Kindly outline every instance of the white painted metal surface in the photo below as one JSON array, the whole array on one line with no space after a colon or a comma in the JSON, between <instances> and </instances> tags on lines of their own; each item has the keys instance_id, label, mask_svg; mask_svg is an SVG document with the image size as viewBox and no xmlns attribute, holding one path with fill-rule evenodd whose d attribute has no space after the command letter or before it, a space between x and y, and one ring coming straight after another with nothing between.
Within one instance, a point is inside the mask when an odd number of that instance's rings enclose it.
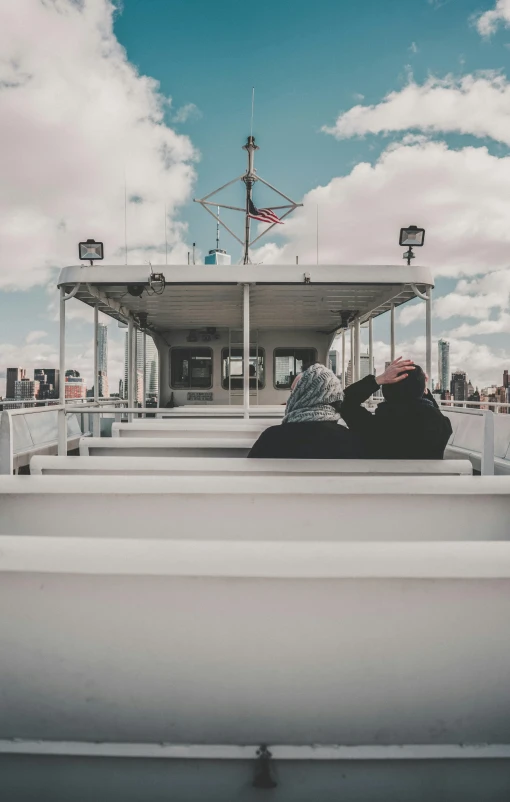
<instances>
[{"instance_id":1,"label":"white painted metal surface","mask_svg":"<svg viewBox=\"0 0 510 802\"><path fill-rule=\"evenodd\" d=\"M150 437L161 438L192 437L198 435L202 437L216 437L220 436L235 437L257 436L268 427L281 424L281 419L238 420L234 419L225 419L207 420L203 419L159 420L142 420L129 423L113 423L112 428L112 438Z\"/></svg>"},{"instance_id":2,"label":"white painted metal surface","mask_svg":"<svg viewBox=\"0 0 510 802\"><path fill-rule=\"evenodd\" d=\"M246 457L259 436L257 432L246 432L242 438L235 432L230 436L224 433L216 437L212 437L208 432L188 436L180 438L131 437L103 438L81 438L79 444L80 456L113 456L134 457L138 456L153 457Z\"/></svg>"},{"instance_id":3,"label":"white painted metal surface","mask_svg":"<svg viewBox=\"0 0 510 802\"><path fill-rule=\"evenodd\" d=\"M244 475L266 474L321 474L361 474L366 476L383 474L398 475L472 475L472 467L469 460L418 461L402 460L312 460L256 459L239 458L234 461L222 458L152 457L132 457L126 461L124 457L90 456L79 459L72 457L63 458L34 456L30 465L31 475L97 475L104 474L126 475L130 474L171 475L195 474L206 475L213 473Z\"/></svg>"},{"instance_id":4,"label":"white painted metal surface","mask_svg":"<svg viewBox=\"0 0 510 802\"><path fill-rule=\"evenodd\" d=\"M287 579L510 579L510 542L505 542L422 542L418 543L380 542L240 542L217 540L211 542L174 540L95 537L66 538L25 534L21 536L0 535L0 573L50 573L78 575L195 577L201 578Z\"/></svg>"},{"instance_id":5,"label":"white painted metal surface","mask_svg":"<svg viewBox=\"0 0 510 802\"><path fill-rule=\"evenodd\" d=\"M0 414L0 474L8 475L29 464L30 458L35 454L57 454L58 450L59 426L58 409L47 407L36 408L5 410ZM67 415L67 428L66 451L76 449L83 434L76 414Z\"/></svg>"}]
</instances>

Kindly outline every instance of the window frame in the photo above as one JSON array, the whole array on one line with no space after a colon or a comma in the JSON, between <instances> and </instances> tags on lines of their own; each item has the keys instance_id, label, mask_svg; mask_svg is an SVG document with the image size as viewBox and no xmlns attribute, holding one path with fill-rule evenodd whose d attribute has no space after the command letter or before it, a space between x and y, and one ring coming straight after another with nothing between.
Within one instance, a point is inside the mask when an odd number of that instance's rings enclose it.
<instances>
[{"instance_id":1,"label":"window frame","mask_svg":"<svg viewBox=\"0 0 510 802\"><path fill-rule=\"evenodd\" d=\"M263 380L259 379L257 387L257 377L249 377L256 380L253 388L250 384L250 392L264 389L266 385L266 353L263 347L250 346L250 359L262 356L263 374ZM235 346L230 348L227 346L221 348L221 386L223 390L229 390L229 377L223 377L223 364L225 359L228 359L230 353L237 350L241 351L241 360L244 361L244 351L243 346ZM232 388L232 390L242 390L244 387L244 373L239 376L231 377L236 380L240 380L242 383L241 387ZM253 356L251 352L253 350Z\"/></svg>"},{"instance_id":2,"label":"window frame","mask_svg":"<svg viewBox=\"0 0 510 802\"><path fill-rule=\"evenodd\" d=\"M305 350L313 353L313 357L314 361L317 361L318 355L317 348L309 346L285 347L282 346L274 348L273 353L273 388L279 391L287 391L291 389L291 385L283 387L276 384L276 365L277 351L294 351L294 368L296 357L295 355L296 351L301 351Z\"/></svg>"},{"instance_id":3,"label":"window frame","mask_svg":"<svg viewBox=\"0 0 510 802\"><path fill-rule=\"evenodd\" d=\"M169 385L172 390L190 391L194 390L196 391L212 389L214 382L214 354L213 349L207 346L173 346L169 352ZM210 383L207 385L193 386L191 383L191 370L190 368L189 385L185 387L181 386L174 386L173 365L173 354L178 351L186 351L190 354L189 359L191 363L191 356L193 351L205 351L209 352L211 363L211 368Z\"/></svg>"}]
</instances>

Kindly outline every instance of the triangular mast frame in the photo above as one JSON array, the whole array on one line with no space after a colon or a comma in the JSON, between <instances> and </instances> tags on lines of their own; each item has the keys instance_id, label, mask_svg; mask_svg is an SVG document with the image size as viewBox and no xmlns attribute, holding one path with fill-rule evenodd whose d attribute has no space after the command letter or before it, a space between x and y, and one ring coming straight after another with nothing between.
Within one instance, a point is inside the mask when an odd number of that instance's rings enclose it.
<instances>
[{"instance_id":1,"label":"triangular mast frame","mask_svg":"<svg viewBox=\"0 0 510 802\"><path fill-rule=\"evenodd\" d=\"M249 208L252 197L252 189L255 182L259 181L289 203L283 205L264 207L275 211L280 210L287 210L279 217L282 220L303 204L297 203L257 174L254 167L254 152L259 149L255 142L255 137L249 136L246 143L243 147L248 153L248 162L246 172L223 185L201 199L193 199L198 203L221 225L243 246L243 264L250 264L249 248L269 232L278 223L273 223L254 239L250 239L251 235L251 219L249 215ZM214 196L228 187L238 182L242 181L245 185L246 191L246 204L244 208L219 203L209 200ZM242 212L245 216L244 240L238 236L220 219L219 214L213 212L210 207L227 209Z\"/></svg>"}]
</instances>

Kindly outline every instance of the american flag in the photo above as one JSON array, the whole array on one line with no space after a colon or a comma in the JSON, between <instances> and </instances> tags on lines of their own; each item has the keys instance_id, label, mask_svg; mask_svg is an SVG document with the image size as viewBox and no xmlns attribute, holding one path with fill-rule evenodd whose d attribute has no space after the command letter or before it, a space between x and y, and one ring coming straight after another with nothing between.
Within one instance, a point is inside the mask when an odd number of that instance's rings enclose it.
<instances>
[{"instance_id":1,"label":"american flag","mask_svg":"<svg viewBox=\"0 0 510 802\"><path fill-rule=\"evenodd\" d=\"M249 205L249 212L248 216L259 221L271 224L284 224L278 217L273 210L267 208L263 209L257 209L253 203L250 198Z\"/></svg>"}]
</instances>

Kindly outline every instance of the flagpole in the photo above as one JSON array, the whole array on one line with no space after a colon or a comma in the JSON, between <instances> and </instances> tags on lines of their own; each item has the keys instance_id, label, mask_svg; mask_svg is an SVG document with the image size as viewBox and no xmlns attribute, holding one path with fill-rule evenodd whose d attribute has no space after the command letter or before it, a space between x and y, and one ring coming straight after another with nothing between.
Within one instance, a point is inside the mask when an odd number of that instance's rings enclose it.
<instances>
[{"instance_id":1,"label":"flagpole","mask_svg":"<svg viewBox=\"0 0 510 802\"><path fill-rule=\"evenodd\" d=\"M250 219L249 215L250 211L251 195L253 183L255 179L254 166L254 152L259 148L255 143L254 135L249 135L246 144L242 147L247 151L248 157L248 164L246 173L243 178L246 188L245 230L244 252L243 257L243 264L250 264L249 252L250 232Z\"/></svg>"}]
</instances>

